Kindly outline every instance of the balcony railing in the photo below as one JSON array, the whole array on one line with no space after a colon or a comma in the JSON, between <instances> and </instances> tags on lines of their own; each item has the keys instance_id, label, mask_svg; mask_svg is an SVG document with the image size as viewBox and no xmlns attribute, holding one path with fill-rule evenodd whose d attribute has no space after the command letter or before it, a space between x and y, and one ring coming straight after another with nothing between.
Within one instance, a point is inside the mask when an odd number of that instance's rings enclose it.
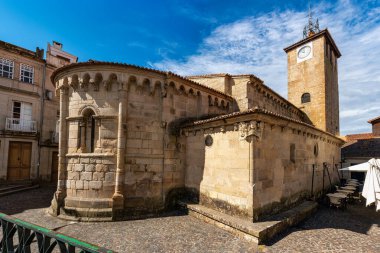
<instances>
[{"instance_id":1,"label":"balcony railing","mask_svg":"<svg viewBox=\"0 0 380 253\"><path fill-rule=\"evenodd\" d=\"M111 253L115 251L107 249L81 241L75 238L70 237L63 234L60 234L46 228L38 226L4 214L0 212L0 230L2 230L2 234L0 234L0 252L6 253L21 252L30 253L32 244L37 244L38 252L44 253L51 252L72 253L76 252L85 253Z\"/></svg>"},{"instance_id":2,"label":"balcony railing","mask_svg":"<svg viewBox=\"0 0 380 253\"><path fill-rule=\"evenodd\" d=\"M5 130L12 131L29 132L36 133L37 131L37 125L36 121L25 120L18 118L6 118L6 121Z\"/></svg>"}]
</instances>

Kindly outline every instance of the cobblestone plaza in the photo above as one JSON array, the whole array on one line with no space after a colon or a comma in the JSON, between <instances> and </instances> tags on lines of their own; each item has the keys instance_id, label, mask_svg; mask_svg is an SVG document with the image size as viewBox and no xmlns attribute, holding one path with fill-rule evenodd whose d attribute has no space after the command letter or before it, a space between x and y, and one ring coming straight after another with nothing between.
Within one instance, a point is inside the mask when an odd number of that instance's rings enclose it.
<instances>
[{"instance_id":1,"label":"cobblestone plaza","mask_svg":"<svg viewBox=\"0 0 380 253\"><path fill-rule=\"evenodd\" d=\"M190 216L176 212L170 213L165 217L154 218L130 221L82 223L66 221L51 217L46 211L49 205L49 198L56 188L47 186L24 193L19 193L0 198L0 212L6 213L29 222L37 224L67 235L120 252L258 252L380 252L380 244L378 240L380 234L380 214L370 207L366 208L361 205L351 205L344 211L331 209L321 206L316 214L304 222L280 235L256 249L254 245L245 240Z\"/></svg>"}]
</instances>

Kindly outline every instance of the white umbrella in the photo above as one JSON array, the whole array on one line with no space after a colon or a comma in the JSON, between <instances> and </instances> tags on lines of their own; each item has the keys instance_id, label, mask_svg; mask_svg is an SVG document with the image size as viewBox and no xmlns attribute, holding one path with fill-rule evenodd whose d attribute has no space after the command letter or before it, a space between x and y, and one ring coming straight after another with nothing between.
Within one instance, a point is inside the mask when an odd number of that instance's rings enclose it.
<instances>
[{"instance_id":1,"label":"white umbrella","mask_svg":"<svg viewBox=\"0 0 380 253\"><path fill-rule=\"evenodd\" d=\"M367 172L370 167L370 163L368 162L364 162L366 163L363 163L355 165L340 169L338 169L342 171L346 171L363 172Z\"/></svg>"},{"instance_id":2,"label":"white umbrella","mask_svg":"<svg viewBox=\"0 0 380 253\"><path fill-rule=\"evenodd\" d=\"M372 159L367 162L370 164L370 168L368 169L363 188L362 195L362 196L366 198L366 204L367 206L375 202L377 211L380 210L380 159Z\"/></svg>"}]
</instances>

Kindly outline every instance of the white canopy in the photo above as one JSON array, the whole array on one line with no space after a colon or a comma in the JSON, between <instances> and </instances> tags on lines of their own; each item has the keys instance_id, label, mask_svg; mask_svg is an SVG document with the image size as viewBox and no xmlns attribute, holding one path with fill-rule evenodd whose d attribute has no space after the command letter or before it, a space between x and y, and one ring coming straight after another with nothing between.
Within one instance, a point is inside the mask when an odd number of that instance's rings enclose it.
<instances>
[{"instance_id":1,"label":"white canopy","mask_svg":"<svg viewBox=\"0 0 380 253\"><path fill-rule=\"evenodd\" d=\"M370 159L368 162L340 169L342 171L366 172L367 171L362 193L362 196L366 198L366 204L367 206L375 202L377 211L380 210L380 159Z\"/></svg>"},{"instance_id":2,"label":"white canopy","mask_svg":"<svg viewBox=\"0 0 380 253\"><path fill-rule=\"evenodd\" d=\"M380 210L380 159L372 159L368 161L368 162L370 166L367 172L363 188L362 195L362 196L366 198L366 204L367 206L374 202L375 202L377 211Z\"/></svg>"},{"instance_id":3,"label":"white canopy","mask_svg":"<svg viewBox=\"0 0 380 253\"><path fill-rule=\"evenodd\" d=\"M340 169L338 170L345 171L362 172L367 172L367 171L370 167L370 163L368 162L364 162L366 163L363 163L355 165Z\"/></svg>"}]
</instances>

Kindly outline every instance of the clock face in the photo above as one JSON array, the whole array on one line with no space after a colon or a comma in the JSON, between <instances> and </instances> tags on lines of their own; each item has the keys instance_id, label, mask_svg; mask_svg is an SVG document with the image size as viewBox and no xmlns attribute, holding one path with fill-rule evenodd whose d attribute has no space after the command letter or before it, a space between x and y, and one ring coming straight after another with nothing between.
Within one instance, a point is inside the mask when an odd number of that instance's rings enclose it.
<instances>
[{"instance_id":1,"label":"clock face","mask_svg":"<svg viewBox=\"0 0 380 253\"><path fill-rule=\"evenodd\" d=\"M311 51L311 47L307 45L305 46L304 46L301 48L300 49L298 52L298 57L299 59L303 59L310 55Z\"/></svg>"}]
</instances>

